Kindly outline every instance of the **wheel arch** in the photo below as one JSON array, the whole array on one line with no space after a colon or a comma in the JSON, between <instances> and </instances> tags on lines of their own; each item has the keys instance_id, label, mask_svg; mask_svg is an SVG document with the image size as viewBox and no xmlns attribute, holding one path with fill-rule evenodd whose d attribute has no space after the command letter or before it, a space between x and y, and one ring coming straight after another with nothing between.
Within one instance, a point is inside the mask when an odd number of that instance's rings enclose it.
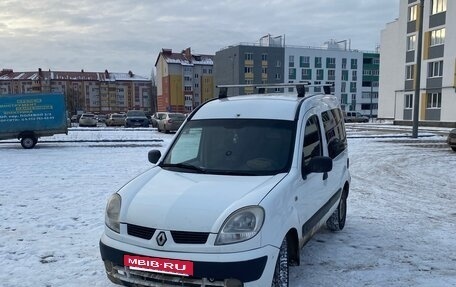
<instances>
[{"instance_id":1,"label":"wheel arch","mask_svg":"<svg viewBox=\"0 0 456 287\"><path fill-rule=\"evenodd\" d=\"M288 249L289 263L292 266L299 266L300 264L300 254L299 239L297 229L293 228L288 231L288 232L286 236L288 245Z\"/></svg>"},{"instance_id":2,"label":"wheel arch","mask_svg":"<svg viewBox=\"0 0 456 287\"><path fill-rule=\"evenodd\" d=\"M33 131L23 131L18 134L18 139L21 139L25 137L29 137L37 139L38 138L35 132Z\"/></svg>"},{"instance_id":3,"label":"wheel arch","mask_svg":"<svg viewBox=\"0 0 456 287\"><path fill-rule=\"evenodd\" d=\"M345 182L343 189L343 196L344 194L346 198L348 197L349 193L349 188L350 184L347 180L347 182Z\"/></svg>"}]
</instances>

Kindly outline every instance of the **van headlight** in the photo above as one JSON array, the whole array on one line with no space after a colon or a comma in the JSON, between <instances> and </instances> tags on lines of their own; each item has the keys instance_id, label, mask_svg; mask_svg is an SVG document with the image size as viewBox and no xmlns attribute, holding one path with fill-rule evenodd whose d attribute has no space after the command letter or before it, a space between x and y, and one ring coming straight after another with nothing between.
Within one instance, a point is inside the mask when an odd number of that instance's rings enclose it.
<instances>
[{"instance_id":1,"label":"van headlight","mask_svg":"<svg viewBox=\"0 0 456 287\"><path fill-rule=\"evenodd\" d=\"M215 241L215 245L222 245L236 243L248 240L254 237L260 230L263 224L264 220L264 212L263 208L256 206L251 206L249 207L242 208L234 212L226 219L219 232Z\"/></svg>"},{"instance_id":2,"label":"van headlight","mask_svg":"<svg viewBox=\"0 0 456 287\"><path fill-rule=\"evenodd\" d=\"M115 192L109 199L106 207L105 222L106 226L110 228L112 230L118 233L120 233L120 223L119 219L121 204L121 198L119 194Z\"/></svg>"}]
</instances>

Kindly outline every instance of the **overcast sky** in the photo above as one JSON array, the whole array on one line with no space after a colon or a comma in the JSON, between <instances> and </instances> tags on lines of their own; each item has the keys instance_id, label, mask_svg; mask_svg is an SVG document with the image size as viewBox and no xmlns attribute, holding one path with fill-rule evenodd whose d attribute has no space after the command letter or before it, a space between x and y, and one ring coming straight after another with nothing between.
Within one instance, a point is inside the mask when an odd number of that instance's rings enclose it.
<instances>
[{"instance_id":1,"label":"overcast sky","mask_svg":"<svg viewBox=\"0 0 456 287\"><path fill-rule=\"evenodd\" d=\"M149 77L161 48L169 48L177 52L189 47L197 54L213 54L225 47L243 42L253 43L266 34L270 34L274 36L285 35L286 45L309 46L320 46L326 41L333 39L338 41L351 39L351 49L368 50L373 51L380 41L380 32L386 24L397 19L399 12L399 0L194 0L74 0L70 1L52 0L31 1L27 0L0 0L0 69L11 68L16 71L34 71L38 68L67 71L103 71L107 69L111 72L131 72Z\"/></svg>"}]
</instances>

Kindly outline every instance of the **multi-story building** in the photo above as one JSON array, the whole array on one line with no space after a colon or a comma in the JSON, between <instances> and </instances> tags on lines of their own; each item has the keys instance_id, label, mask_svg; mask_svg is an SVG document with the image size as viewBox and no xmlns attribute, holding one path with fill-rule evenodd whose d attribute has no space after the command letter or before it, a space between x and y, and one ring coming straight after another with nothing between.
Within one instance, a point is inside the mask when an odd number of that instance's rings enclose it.
<instances>
[{"instance_id":1,"label":"multi-story building","mask_svg":"<svg viewBox=\"0 0 456 287\"><path fill-rule=\"evenodd\" d=\"M65 94L67 99L67 106L69 114L74 114L81 111L100 113L124 112L131 109L141 109L148 113L155 113L154 104L153 91L150 80L144 77L134 75L131 71L127 73L91 72L86 72L82 70L78 72L50 71L43 71L40 69L36 72L15 72L9 69L3 69L0 73L0 94L8 94L31 93L37 92L46 93L54 93L56 92Z\"/></svg>"},{"instance_id":2,"label":"multi-story building","mask_svg":"<svg viewBox=\"0 0 456 287\"><path fill-rule=\"evenodd\" d=\"M335 86L331 90L341 101L342 108L347 111L358 111L366 115L375 117L377 113L378 91L379 53L366 53L351 49L347 47L348 41L337 42L333 41L328 42L322 47L308 47L286 46L283 42L282 36L273 38L268 34L257 43L249 44L244 43L226 48L216 53L215 62L216 84L242 84L299 83L308 82L316 87L307 88L312 92L322 92L322 88L317 85L330 84ZM228 94L239 95L256 92L250 86L239 90L234 89ZM294 88L287 88L291 93ZM275 91L282 92L281 88Z\"/></svg>"},{"instance_id":3,"label":"multi-story building","mask_svg":"<svg viewBox=\"0 0 456 287\"><path fill-rule=\"evenodd\" d=\"M418 118L421 125L433 125L456 126L456 79L455 75L456 37L448 37L456 32L456 2L444 0L401 0L399 8L399 18L386 26L381 35L381 56L379 110L379 117L392 119L400 123L408 123L412 121L415 104L418 104ZM414 101L416 89L420 97L418 102ZM417 54L421 46L421 55ZM419 43L420 30L422 37Z\"/></svg>"},{"instance_id":4,"label":"multi-story building","mask_svg":"<svg viewBox=\"0 0 456 287\"><path fill-rule=\"evenodd\" d=\"M156 73L157 99L157 111L169 111L186 113L190 112L196 107L214 96L213 64L213 55L200 55L192 54L190 47L179 53L173 53L171 49L163 49L159 54L155 63Z\"/></svg>"},{"instance_id":5,"label":"multi-story building","mask_svg":"<svg viewBox=\"0 0 456 287\"><path fill-rule=\"evenodd\" d=\"M376 117L378 114L378 99L379 77L380 57L380 53L363 53L363 69L362 67L363 74L362 76L361 99L358 103L363 114L372 117Z\"/></svg>"},{"instance_id":6,"label":"multi-story building","mask_svg":"<svg viewBox=\"0 0 456 287\"><path fill-rule=\"evenodd\" d=\"M216 81L216 85L233 84L258 84L283 83L285 78L284 75L284 45L282 41L282 37L272 37L268 35L260 39L259 43L242 43L238 45L224 48L216 53L214 66ZM239 89L231 89L228 91L229 95L236 95L251 94L256 92L251 86ZM284 89L278 89L279 92Z\"/></svg>"}]
</instances>

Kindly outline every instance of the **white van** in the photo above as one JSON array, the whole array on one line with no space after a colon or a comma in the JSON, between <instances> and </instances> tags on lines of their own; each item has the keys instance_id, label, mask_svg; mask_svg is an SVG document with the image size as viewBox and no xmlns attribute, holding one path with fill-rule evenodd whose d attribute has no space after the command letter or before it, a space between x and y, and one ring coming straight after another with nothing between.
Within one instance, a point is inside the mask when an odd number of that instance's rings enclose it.
<instances>
[{"instance_id":1,"label":"white van","mask_svg":"<svg viewBox=\"0 0 456 287\"><path fill-rule=\"evenodd\" d=\"M336 97L322 94L305 95L301 85L299 94L264 94L227 97L225 88L221 89L221 96L202 105L189 116L164 154L156 150L149 152L149 159L154 166L128 183L108 200L105 219L106 227L100 241L100 249L108 277L113 283L132 286L288 286L288 267L300 264L300 249L323 224L333 231L342 229L345 224L347 200L350 182L347 142L343 117Z\"/></svg>"}]
</instances>

